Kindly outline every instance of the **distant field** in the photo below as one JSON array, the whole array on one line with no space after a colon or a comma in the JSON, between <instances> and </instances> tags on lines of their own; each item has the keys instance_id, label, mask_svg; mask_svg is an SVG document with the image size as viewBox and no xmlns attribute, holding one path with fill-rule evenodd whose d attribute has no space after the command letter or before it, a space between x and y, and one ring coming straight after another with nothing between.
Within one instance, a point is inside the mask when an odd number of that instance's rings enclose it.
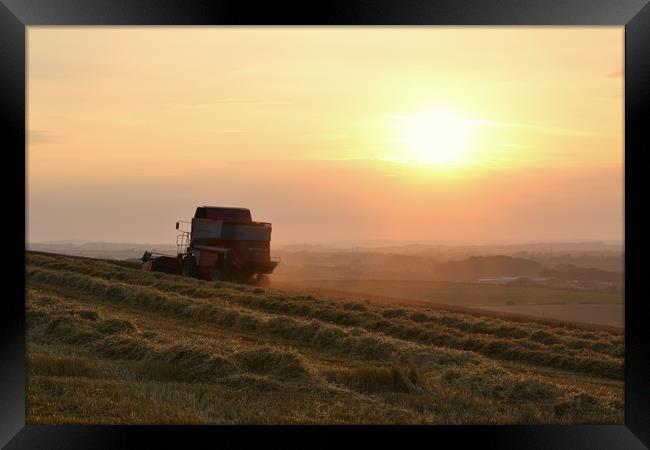
<instances>
[{"instance_id":1,"label":"distant field","mask_svg":"<svg viewBox=\"0 0 650 450\"><path fill-rule=\"evenodd\" d=\"M481 284L424 281L362 280L299 280L276 282L276 285L299 289L384 296L402 300L411 300L476 308L535 317L623 328L623 294L591 292L538 287L500 286Z\"/></svg>"},{"instance_id":2,"label":"distant field","mask_svg":"<svg viewBox=\"0 0 650 450\"><path fill-rule=\"evenodd\" d=\"M546 304L581 304L585 303L606 304L621 304L623 300L623 294L575 291L540 287L526 287L504 286L481 284L423 281L363 280L300 280L289 283L303 286L384 296L398 298L429 301L435 303L451 304L461 306L537 305Z\"/></svg>"},{"instance_id":3,"label":"distant field","mask_svg":"<svg viewBox=\"0 0 650 450\"><path fill-rule=\"evenodd\" d=\"M575 322L624 328L624 308L622 304L576 304L556 305L551 304L547 305L514 305L492 306L485 306L480 308L486 310L546 318L563 320Z\"/></svg>"},{"instance_id":4,"label":"distant field","mask_svg":"<svg viewBox=\"0 0 650 450\"><path fill-rule=\"evenodd\" d=\"M594 330L462 313L436 308L398 306L226 283L216 284L164 274L143 272L113 262L28 252L26 269L27 373L26 423L175 423L180 424L209 423L432 423L436 424L581 423L623 423L623 334L614 331Z\"/></svg>"}]
</instances>

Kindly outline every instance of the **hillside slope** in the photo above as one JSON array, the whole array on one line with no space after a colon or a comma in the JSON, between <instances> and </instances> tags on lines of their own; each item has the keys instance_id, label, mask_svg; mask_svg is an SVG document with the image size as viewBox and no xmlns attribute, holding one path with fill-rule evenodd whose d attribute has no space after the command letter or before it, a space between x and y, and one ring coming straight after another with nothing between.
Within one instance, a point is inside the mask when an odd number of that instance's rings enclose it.
<instances>
[{"instance_id":1,"label":"hillside slope","mask_svg":"<svg viewBox=\"0 0 650 450\"><path fill-rule=\"evenodd\" d=\"M464 314L435 308L413 308L327 298L229 283L215 284L163 274L142 272L112 262L29 252L26 257L27 377L27 423L541 423L623 423L623 338L620 333L590 330Z\"/></svg>"}]
</instances>

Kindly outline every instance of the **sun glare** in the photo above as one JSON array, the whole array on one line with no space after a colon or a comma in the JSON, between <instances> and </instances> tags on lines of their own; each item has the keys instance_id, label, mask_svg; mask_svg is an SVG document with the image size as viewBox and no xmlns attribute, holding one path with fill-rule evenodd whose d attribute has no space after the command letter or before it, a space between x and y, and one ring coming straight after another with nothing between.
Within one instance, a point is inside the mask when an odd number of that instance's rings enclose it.
<instances>
[{"instance_id":1,"label":"sun glare","mask_svg":"<svg viewBox=\"0 0 650 450\"><path fill-rule=\"evenodd\" d=\"M429 163L442 164L454 162L458 162L467 149L469 142L470 125L469 121L444 108L431 108L419 113L405 117L404 126L404 144L408 153L408 159L420 163Z\"/></svg>"}]
</instances>

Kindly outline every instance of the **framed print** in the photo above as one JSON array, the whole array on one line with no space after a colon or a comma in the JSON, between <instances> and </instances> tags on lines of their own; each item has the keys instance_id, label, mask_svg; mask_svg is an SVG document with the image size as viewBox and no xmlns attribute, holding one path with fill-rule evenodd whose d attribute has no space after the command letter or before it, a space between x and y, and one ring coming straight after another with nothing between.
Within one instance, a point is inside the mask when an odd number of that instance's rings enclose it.
<instances>
[{"instance_id":1,"label":"framed print","mask_svg":"<svg viewBox=\"0 0 650 450\"><path fill-rule=\"evenodd\" d=\"M4 410L0 436L7 448L107 448L158 444L178 446L201 441L238 444L257 438L325 440L333 433L357 433L365 439L418 439L491 448L643 448L649 444L648 349L642 344L647 317L641 292L644 214L637 214L648 99L650 9L645 1L596 2L334 2L305 6L213 2L1 1L2 98L7 155L13 156L7 181L24 187L4 223L25 233L24 249L9 233L7 262L24 257L23 275L9 276L2 344Z\"/></svg>"}]
</instances>

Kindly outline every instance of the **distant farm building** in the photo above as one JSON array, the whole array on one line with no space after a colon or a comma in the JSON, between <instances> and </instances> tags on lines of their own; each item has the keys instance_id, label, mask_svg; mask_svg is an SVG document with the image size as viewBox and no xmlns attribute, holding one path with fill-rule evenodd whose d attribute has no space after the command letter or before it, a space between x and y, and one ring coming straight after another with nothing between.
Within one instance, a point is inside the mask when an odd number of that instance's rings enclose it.
<instances>
[{"instance_id":1,"label":"distant farm building","mask_svg":"<svg viewBox=\"0 0 650 450\"><path fill-rule=\"evenodd\" d=\"M543 284L551 280L550 278L535 278L520 276L509 276L511 277L485 278L478 279L478 283L482 284L503 285L520 285L518 286Z\"/></svg>"}]
</instances>

